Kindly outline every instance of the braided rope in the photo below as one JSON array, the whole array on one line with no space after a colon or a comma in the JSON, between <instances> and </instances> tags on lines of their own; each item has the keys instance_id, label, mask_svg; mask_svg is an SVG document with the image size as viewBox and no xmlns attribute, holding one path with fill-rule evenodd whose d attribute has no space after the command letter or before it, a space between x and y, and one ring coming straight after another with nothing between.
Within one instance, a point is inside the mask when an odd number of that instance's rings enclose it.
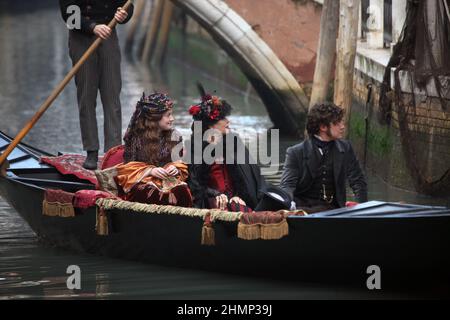
<instances>
[{"instance_id":1,"label":"braided rope","mask_svg":"<svg viewBox=\"0 0 450 320\"><path fill-rule=\"evenodd\" d=\"M131 210L138 213L155 214L168 214L202 218L203 220L208 213L210 214L211 221L219 220L220 221L239 221L242 215L242 212L230 212L217 209L208 209L188 208L176 206L164 205L146 204L113 199L101 198L96 201L97 206L105 210L111 210L115 209L122 210Z\"/></svg>"}]
</instances>

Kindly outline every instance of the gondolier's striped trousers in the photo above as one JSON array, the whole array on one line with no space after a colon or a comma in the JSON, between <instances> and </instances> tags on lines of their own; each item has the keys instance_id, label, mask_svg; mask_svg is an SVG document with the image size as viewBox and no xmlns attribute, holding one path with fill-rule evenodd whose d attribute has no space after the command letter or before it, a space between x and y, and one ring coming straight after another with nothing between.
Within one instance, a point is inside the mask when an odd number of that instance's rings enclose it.
<instances>
[{"instance_id":1,"label":"gondolier's striped trousers","mask_svg":"<svg viewBox=\"0 0 450 320\"><path fill-rule=\"evenodd\" d=\"M75 81L77 88L77 96L79 111L79 116L83 147L84 150L91 151L99 150L99 143L96 113L96 103L98 90L100 93L104 114L104 135L105 139L104 146L105 152L109 149L117 145L121 144L121 126L122 126L120 97L121 87L121 54L116 31L114 30L107 40L102 42L98 49L94 52L77 73L75 77ZM89 47L96 39L95 35L90 35L76 31L69 31L69 52L74 66Z\"/></svg>"}]
</instances>

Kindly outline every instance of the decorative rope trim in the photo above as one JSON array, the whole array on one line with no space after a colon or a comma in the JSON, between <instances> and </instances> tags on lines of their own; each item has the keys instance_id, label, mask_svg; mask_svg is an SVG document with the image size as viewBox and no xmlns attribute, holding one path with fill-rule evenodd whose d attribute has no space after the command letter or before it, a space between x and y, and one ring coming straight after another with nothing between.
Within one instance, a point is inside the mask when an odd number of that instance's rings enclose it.
<instances>
[{"instance_id":1,"label":"decorative rope trim","mask_svg":"<svg viewBox=\"0 0 450 320\"><path fill-rule=\"evenodd\" d=\"M201 245L215 245L215 234L213 226L213 221L240 221L243 214L242 212L230 212L217 209L206 209L188 208L176 206L164 205L146 204L105 198L101 198L96 201L97 208L97 221L96 226L97 234L102 235L109 235L108 224L106 210L122 210L148 214L166 214L200 218L205 221L202 228ZM283 210L278 212L285 218L280 222L272 224L263 224L259 223L250 225L246 225L240 222L238 225L238 237L247 240L254 240L258 239L271 240L279 239L289 234L289 228L286 219L289 215L308 215L304 210L290 211Z\"/></svg>"},{"instance_id":2,"label":"decorative rope trim","mask_svg":"<svg viewBox=\"0 0 450 320\"><path fill-rule=\"evenodd\" d=\"M206 216L209 212L210 216L211 222L218 220L219 221L239 221L242 215L242 212L230 212L217 209L208 209L188 208L176 206L164 205L146 204L113 199L101 198L96 201L97 206L105 210L111 210L115 209L122 210L131 210L138 213L155 214L168 214L202 218L204 220Z\"/></svg>"}]
</instances>

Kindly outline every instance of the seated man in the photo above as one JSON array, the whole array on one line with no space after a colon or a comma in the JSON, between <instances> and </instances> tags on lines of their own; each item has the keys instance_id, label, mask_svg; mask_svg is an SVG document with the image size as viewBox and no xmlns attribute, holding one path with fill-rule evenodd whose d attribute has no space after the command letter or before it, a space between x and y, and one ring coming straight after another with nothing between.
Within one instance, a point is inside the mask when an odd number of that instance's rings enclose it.
<instances>
[{"instance_id":1,"label":"seated man","mask_svg":"<svg viewBox=\"0 0 450 320\"><path fill-rule=\"evenodd\" d=\"M346 180L348 180L358 202L367 202L367 183L351 145L347 140L341 140L345 131L345 126L343 120L344 110L331 103L315 104L309 112L306 125L308 134L308 138L301 143L287 149L285 164L280 187L292 195L298 209L303 209L310 213L344 207L346 202Z\"/></svg>"}]
</instances>

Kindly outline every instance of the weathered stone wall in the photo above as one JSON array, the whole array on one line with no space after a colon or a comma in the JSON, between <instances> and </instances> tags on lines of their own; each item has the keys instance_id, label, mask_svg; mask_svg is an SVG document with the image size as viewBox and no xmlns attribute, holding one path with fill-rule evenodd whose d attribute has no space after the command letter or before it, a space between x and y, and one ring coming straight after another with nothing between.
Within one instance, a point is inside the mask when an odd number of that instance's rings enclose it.
<instances>
[{"instance_id":1,"label":"weathered stone wall","mask_svg":"<svg viewBox=\"0 0 450 320\"><path fill-rule=\"evenodd\" d=\"M298 81L304 85L313 81L318 39L320 29L321 5L314 1L270 0L225 0L227 4L242 16L253 28L263 40L267 43Z\"/></svg>"},{"instance_id":2,"label":"weathered stone wall","mask_svg":"<svg viewBox=\"0 0 450 320\"><path fill-rule=\"evenodd\" d=\"M412 94L405 93L401 96L403 101L405 110L405 116L402 116L401 108L398 104L394 104L392 115L392 126L399 130L401 122L407 122L408 135L403 147L409 148L414 156L419 168L428 182L439 180L450 167L450 112L442 109L441 102L436 98L426 98L419 96L413 98Z\"/></svg>"},{"instance_id":3,"label":"weathered stone wall","mask_svg":"<svg viewBox=\"0 0 450 320\"><path fill-rule=\"evenodd\" d=\"M450 110L443 110L439 99L415 94L415 108L412 102L412 93L402 93L402 100L406 107L408 128L407 139L403 137L404 133L400 130L400 121L404 121L399 116L399 104L393 103L392 107L392 119L390 125L381 125L378 120L380 115L379 107L380 87L380 82L372 78L359 70L355 70L354 79L354 104L352 110L352 118L350 124L350 138L354 143L361 160L363 156L365 144L367 142L367 163L369 167L390 184L412 190L417 190L417 181L420 175L411 165L411 161L415 161L425 181L430 182L439 181L450 168ZM369 83L372 83L372 102L369 107L371 113L369 131L366 136L365 117L367 113L366 103Z\"/></svg>"}]
</instances>

